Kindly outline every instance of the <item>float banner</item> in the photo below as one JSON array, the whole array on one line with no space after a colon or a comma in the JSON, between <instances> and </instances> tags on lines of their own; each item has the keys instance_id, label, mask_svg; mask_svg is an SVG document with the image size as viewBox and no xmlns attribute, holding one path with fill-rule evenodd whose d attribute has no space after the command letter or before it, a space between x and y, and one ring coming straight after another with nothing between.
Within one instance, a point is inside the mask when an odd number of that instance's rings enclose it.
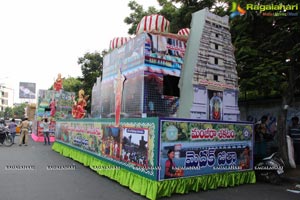
<instances>
[{"instance_id":1,"label":"float banner","mask_svg":"<svg viewBox=\"0 0 300 200\"><path fill-rule=\"evenodd\" d=\"M122 151L122 160L125 162L131 163L137 166L138 167L148 168L148 133L148 129L136 128L128 128L124 127L123 130Z\"/></svg>"},{"instance_id":2,"label":"float banner","mask_svg":"<svg viewBox=\"0 0 300 200\"><path fill-rule=\"evenodd\" d=\"M76 95L75 94L74 92L59 91L60 92L53 90L39 90L38 95L38 100L36 112L36 120L40 121L43 117L50 117L54 120L64 119L68 119L73 118L71 114L73 104L74 104L72 97Z\"/></svg>"},{"instance_id":3,"label":"float banner","mask_svg":"<svg viewBox=\"0 0 300 200\"><path fill-rule=\"evenodd\" d=\"M86 152L92 154L100 159L110 162L114 166L126 169L142 176L153 180L157 180L157 170L154 166L158 166L157 159L158 161L157 155L158 149L157 132L158 118L148 118L146 119L135 119L134 123L132 119L131 122L120 122L120 126L116 128L114 119L94 121L84 120L68 121L66 120L58 121L56 127L56 140L62 142Z\"/></svg>"},{"instance_id":4,"label":"float banner","mask_svg":"<svg viewBox=\"0 0 300 200\"><path fill-rule=\"evenodd\" d=\"M240 171L253 169L253 125L249 123L204 121L189 121L177 119L160 119L160 154L159 163L160 169L159 180L163 180L170 177L166 175L166 171L173 174L171 178L189 177L207 174L220 173L230 171ZM170 171L170 163L173 163L173 167Z\"/></svg>"}]
</instances>

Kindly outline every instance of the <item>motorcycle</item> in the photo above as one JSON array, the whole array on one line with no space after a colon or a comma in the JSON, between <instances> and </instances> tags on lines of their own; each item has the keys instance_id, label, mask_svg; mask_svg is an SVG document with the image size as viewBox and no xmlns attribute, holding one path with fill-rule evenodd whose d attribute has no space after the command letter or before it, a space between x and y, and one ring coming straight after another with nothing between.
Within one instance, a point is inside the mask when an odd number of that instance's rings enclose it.
<instances>
[{"instance_id":1,"label":"motorcycle","mask_svg":"<svg viewBox=\"0 0 300 200\"><path fill-rule=\"evenodd\" d=\"M6 146L12 146L13 142L9 129L7 127L1 126L0 129L0 143L5 145Z\"/></svg>"},{"instance_id":2,"label":"motorcycle","mask_svg":"<svg viewBox=\"0 0 300 200\"><path fill-rule=\"evenodd\" d=\"M277 184L277 185L281 183L283 179L282 178L282 177L284 173L284 169L285 165L283 159L279 156L277 152L276 152L271 155L267 157L264 158L255 165L254 168L256 175L257 180L267 182L273 184Z\"/></svg>"}]
</instances>

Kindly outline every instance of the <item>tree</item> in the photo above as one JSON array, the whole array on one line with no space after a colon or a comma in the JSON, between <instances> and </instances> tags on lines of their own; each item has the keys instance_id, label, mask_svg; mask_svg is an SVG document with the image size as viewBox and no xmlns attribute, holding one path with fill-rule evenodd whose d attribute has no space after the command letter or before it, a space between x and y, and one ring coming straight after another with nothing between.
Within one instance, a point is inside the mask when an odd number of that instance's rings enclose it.
<instances>
[{"instance_id":1,"label":"tree","mask_svg":"<svg viewBox=\"0 0 300 200\"><path fill-rule=\"evenodd\" d=\"M255 94L255 98L262 96L267 97L274 94L282 96L282 110L279 117L278 126L278 140L279 150L285 161L288 163L286 139L287 127L287 106L293 106L295 94L299 94L300 84L299 76L300 60L300 34L299 19L292 17L265 17L256 12L248 12L245 16L236 18L231 21L231 28L233 43L236 49L235 53L236 57L238 73L240 77L240 92L246 94L250 93ZM283 4L294 4L298 2L287 0L279 2ZM271 1L254 1L253 3L267 4Z\"/></svg>"},{"instance_id":2,"label":"tree","mask_svg":"<svg viewBox=\"0 0 300 200\"><path fill-rule=\"evenodd\" d=\"M25 113L25 109L27 105L26 103L21 103L23 104L18 105L13 108L14 118L20 118L20 119L24 117Z\"/></svg>"},{"instance_id":3,"label":"tree","mask_svg":"<svg viewBox=\"0 0 300 200\"><path fill-rule=\"evenodd\" d=\"M78 60L78 64L81 65L81 69L83 77L79 79L82 82L80 90L81 89L85 90L85 95L89 95L91 98L92 90L93 86L97 79L97 77L101 77L102 76L103 62L103 58L104 56L107 52L103 50L101 54L97 52L84 54L84 56L79 58ZM91 102L89 100L86 108L88 113L90 113L91 106Z\"/></svg>"},{"instance_id":4,"label":"tree","mask_svg":"<svg viewBox=\"0 0 300 200\"><path fill-rule=\"evenodd\" d=\"M279 148L280 152L283 156L287 164L288 162L288 158L286 138L286 134L288 131L286 121L287 123L287 110L286 108L295 106L295 95L299 94L300 86L300 54L299 56L300 48L300 30L299 19L291 18L293 19L285 18L280 19L276 19L273 23L274 28L276 31L272 36L272 41L277 48L279 58L282 58L280 63L282 75L284 76L284 80L280 84L282 100L282 108L280 116L280 120L278 124L280 132L279 137L279 146L283 148Z\"/></svg>"},{"instance_id":5,"label":"tree","mask_svg":"<svg viewBox=\"0 0 300 200\"><path fill-rule=\"evenodd\" d=\"M65 79L64 78L63 85L63 89L66 91L71 92L75 92L79 91L82 86L82 82L81 82L80 78L69 77Z\"/></svg>"},{"instance_id":6,"label":"tree","mask_svg":"<svg viewBox=\"0 0 300 200\"><path fill-rule=\"evenodd\" d=\"M10 107L6 107L4 111L4 118L6 119L13 118L13 109Z\"/></svg>"}]
</instances>

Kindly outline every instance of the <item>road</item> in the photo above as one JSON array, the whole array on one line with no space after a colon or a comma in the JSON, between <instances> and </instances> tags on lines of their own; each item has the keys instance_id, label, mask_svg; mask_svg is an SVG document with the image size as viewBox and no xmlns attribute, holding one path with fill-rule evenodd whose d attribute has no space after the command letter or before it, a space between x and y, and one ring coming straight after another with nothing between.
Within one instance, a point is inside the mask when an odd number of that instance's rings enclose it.
<instances>
[{"instance_id":1,"label":"road","mask_svg":"<svg viewBox=\"0 0 300 200\"><path fill-rule=\"evenodd\" d=\"M71 159L64 157L51 149L51 147L42 143L36 143L30 139L28 146L22 146L14 145L10 147L0 146L0 200L107 200L146 200L146 198L134 193L126 187L121 186L116 182L104 177L100 176L90 169ZM170 197L160 198L162 200L180 200L184 199L195 200L208 200L212 199L217 200L245 200L266 199L264 200L300 199L300 194L289 193L286 189L292 187L292 183L285 182L283 185L278 186L262 183L252 184L229 188L220 188L216 190L193 192L183 195L174 195ZM65 166L65 170L57 169L53 169L57 166Z\"/></svg>"}]
</instances>

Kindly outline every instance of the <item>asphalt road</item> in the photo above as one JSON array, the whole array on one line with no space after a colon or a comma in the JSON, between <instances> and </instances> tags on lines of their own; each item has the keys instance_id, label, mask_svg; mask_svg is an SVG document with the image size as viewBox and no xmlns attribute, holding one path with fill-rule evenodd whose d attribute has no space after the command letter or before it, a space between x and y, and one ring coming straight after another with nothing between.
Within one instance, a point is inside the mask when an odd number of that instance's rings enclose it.
<instances>
[{"instance_id":1,"label":"asphalt road","mask_svg":"<svg viewBox=\"0 0 300 200\"><path fill-rule=\"evenodd\" d=\"M10 147L0 146L0 200L109 200L146 200L146 198L134 193L126 187L121 186L116 182L104 177L100 176L90 169L68 158L64 157L51 149L51 146L46 146L41 143L35 143L30 139L28 146L22 146L14 145ZM163 200L171 199L178 200L186 199L193 200L208 200L212 199L217 200L241 200L266 199L264 200L300 199L300 194L289 193L285 190L293 186L293 184L287 182L282 185L278 186L262 183L252 184L229 188L220 188L216 190L193 192L183 195L176 195L160 199ZM57 166L64 166L69 169L62 170L53 168Z\"/></svg>"}]
</instances>

